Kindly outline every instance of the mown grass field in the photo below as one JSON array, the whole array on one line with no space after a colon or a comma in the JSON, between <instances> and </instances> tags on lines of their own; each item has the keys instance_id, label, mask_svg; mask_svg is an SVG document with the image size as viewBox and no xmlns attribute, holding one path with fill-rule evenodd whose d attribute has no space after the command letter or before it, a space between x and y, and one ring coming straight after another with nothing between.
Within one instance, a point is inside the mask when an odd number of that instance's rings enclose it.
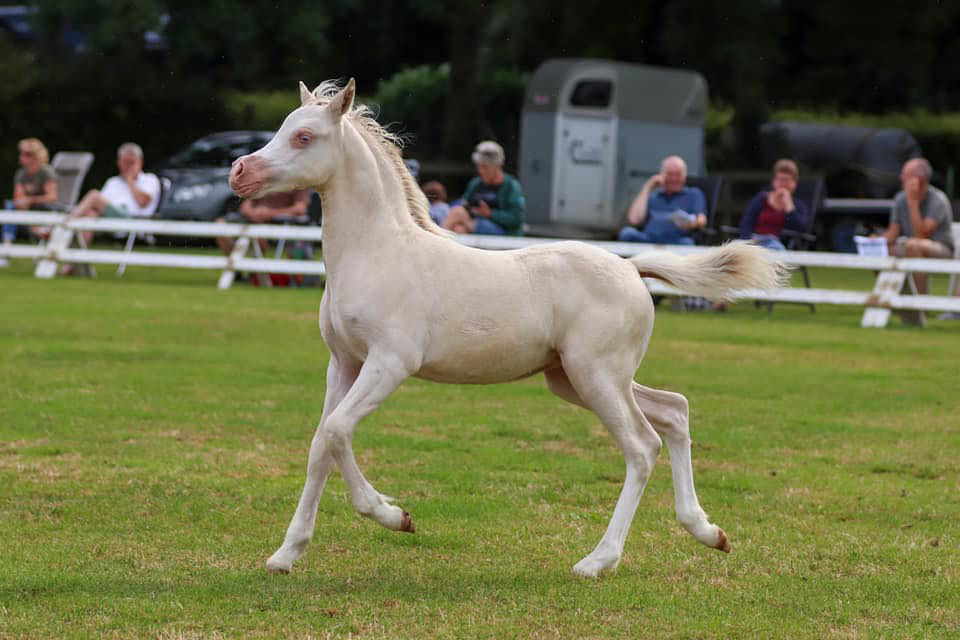
<instances>
[{"instance_id":1,"label":"mown grass field","mask_svg":"<svg viewBox=\"0 0 960 640\"><path fill-rule=\"evenodd\" d=\"M33 280L27 263L0 271L0 638L142 637L165 638L584 638L956 638L960 629L960 322L933 321L927 328L860 329L856 309L779 305L771 315L742 303L721 314L662 312L638 381L687 393L691 403L696 481L702 504L732 539L730 556L700 546L676 524L666 449L645 492L618 573L595 581L575 578L570 568L600 540L622 483L623 459L593 416L550 396L539 377L509 385L455 388L411 380L359 428L357 456L372 483L412 513L417 534L394 534L354 514L340 476L333 474L321 503L314 543L289 576L267 575L262 562L279 545L302 486L309 441L321 410L327 354L315 322L321 290L264 290L241 285L219 293L213 274L131 268L122 280L103 268L98 279ZM814 272L818 287L843 279L869 288L869 274Z\"/></svg>"}]
</instances>

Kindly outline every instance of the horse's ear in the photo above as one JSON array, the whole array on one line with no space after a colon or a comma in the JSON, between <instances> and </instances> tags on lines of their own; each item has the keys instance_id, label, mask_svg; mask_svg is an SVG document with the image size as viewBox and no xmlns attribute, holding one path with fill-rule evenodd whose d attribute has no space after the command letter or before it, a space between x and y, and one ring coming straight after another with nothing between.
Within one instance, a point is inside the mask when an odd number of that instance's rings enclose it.
<instances>
[{"instance_id":1,"label":"horse's ear","mask_svg":"<svg viewBox=\"0 0 960 640\"><path fill-rule=\"evenodd\" d=\"M329 108L340 117L349 112L353 105L355 94L355 80L351 78L343 89L330 101Z\"/></svg>"},{"instance_id":2,"label":"horse's ear","mask_svg":"<svg viewBox=\"0 0 960 640\"><path fill-rule=\"evenodd\" d=\"M307 104L313 100L314 96L301 80L299 84L299 88L301 103L301 107Z\"/></svg>"}]
</instances>

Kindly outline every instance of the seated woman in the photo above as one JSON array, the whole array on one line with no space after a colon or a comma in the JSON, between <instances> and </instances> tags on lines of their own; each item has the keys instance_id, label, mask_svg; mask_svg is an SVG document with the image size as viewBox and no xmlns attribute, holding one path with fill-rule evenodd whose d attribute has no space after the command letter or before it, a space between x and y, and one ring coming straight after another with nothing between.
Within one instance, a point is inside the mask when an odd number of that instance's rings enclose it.
<instances>
[{"instance_id":1,"label":"seated woman","mask_svg":"<svg viewBox=\"0 0 960 640\"><path fill-rule=\"evenodd\" d=\"M503 171L505 156L502 146L492 141L483 141L476 146L472 156L478 175L470 181L462 198L451 206L442 224L443 228L459 233L469 233L493 235L522 235L525 215L525 199L521 185L517 179Z\"/></svg>"},{"instance_id":2,"label":"seated woman","mask_svg":"<svg viewBox=\"0 0 960 640\"><path fill-rule=\"evenodd\" d=\"M783 230L788 229L802 232L806 231L809 218L809 211L806 204L793 198L798 183L799 173L796 163L788 159L780 159L774 164L772 183L772 189L759 192L753 197L740 221L740 238L749 239L757 244L773 250L786 250L780 236Z\"/></svg>"},{"instance_id":3,"label":"seated woman","mask_svg":"<svg viewBox=\"0 0 960 640\"><path fill-rule=\"evenodd\" d=\"M687 168L683 159L678 156L668 156L661 161L661 172L650 177L643 186L628 210L627 219L630 226L625 227L617 234L620 242L644 242L648 243L694 245L692 232L705 226L707 222L705 197L699 188L686 186Z\"/></svg>"},{"instance_id":4,"label":"seated woman","mask_svg":"<svg viewBox=\"0 0 960 640\"><path fill-rule=\"evenodd\" d=\"M58 208L58 192L56 174L49 164L49 154L42 142L36 138L25 138L18 143L19 165L14 177L14 188L12 208L25 211L36 210L54 210ZM3 225L3 242L8 243L13 241L16 231L16 225ZM45 227L30 227L36 235L44 236L50 231Z\"/></svg>"}]
</instances>

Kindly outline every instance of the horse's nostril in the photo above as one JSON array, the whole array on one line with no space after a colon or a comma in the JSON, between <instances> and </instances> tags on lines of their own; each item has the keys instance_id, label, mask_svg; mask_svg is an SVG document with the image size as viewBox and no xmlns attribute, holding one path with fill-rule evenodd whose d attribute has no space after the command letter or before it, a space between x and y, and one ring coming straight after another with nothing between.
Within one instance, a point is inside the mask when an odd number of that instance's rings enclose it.
<instances>
[{"instance_id":1,"label":"horse's nostril","mask_svg":"<svg viewBox=\"0 0 960 640\"><path fill-rule=\"evenodd\" d=\"M242 160L237 160L234 164L233 170L234 176L238 176L242 174L244 169Z\"/></svg>"}]
</instances>

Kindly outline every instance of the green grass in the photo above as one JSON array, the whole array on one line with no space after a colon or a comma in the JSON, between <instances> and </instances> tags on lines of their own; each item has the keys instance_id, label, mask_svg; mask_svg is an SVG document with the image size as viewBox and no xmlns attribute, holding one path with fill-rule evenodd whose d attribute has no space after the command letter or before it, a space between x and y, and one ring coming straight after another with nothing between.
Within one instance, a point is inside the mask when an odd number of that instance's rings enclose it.
<instances>
[{"instance_id":1,"label":"green grass","mask_svg":"<svg viewBox=\"0 0 960 640\"><path fill-rule=\"evenodd\" d=\"M98 279L35 280L20 261L0 274L0 638L104 637L209 638L259 637L488 638L664 637L687 638L957 637L960 632L960 379L960 324L933 320L927 328L860 329L857 309L779 305L770 316L745 302L719 314L660 312L652 344L636 378L649 385L683 392L690 398L697 488L706 511L729 533L734 550L728 557L698 544L675 523L667 454L663 453L642 501L618 573L598 580L579 580L570 569L603 534L622 482L623 460L593 416L551 397L539 377L509 385L461 387L410 381L360 426L356 454L371 482L412 513L417 534L394 534L354 514L340 475L333 474L320 505L314 543L289 576L269 575L261 565L281 540L301 489L309 441L321 410L327 353L315 324L320 290L263 290L241 285L219 293L212 273L131 268L122 280L103 268ZM870 288L870 274L820 271L813 282Z\"/></svg>"}]
</instances>

